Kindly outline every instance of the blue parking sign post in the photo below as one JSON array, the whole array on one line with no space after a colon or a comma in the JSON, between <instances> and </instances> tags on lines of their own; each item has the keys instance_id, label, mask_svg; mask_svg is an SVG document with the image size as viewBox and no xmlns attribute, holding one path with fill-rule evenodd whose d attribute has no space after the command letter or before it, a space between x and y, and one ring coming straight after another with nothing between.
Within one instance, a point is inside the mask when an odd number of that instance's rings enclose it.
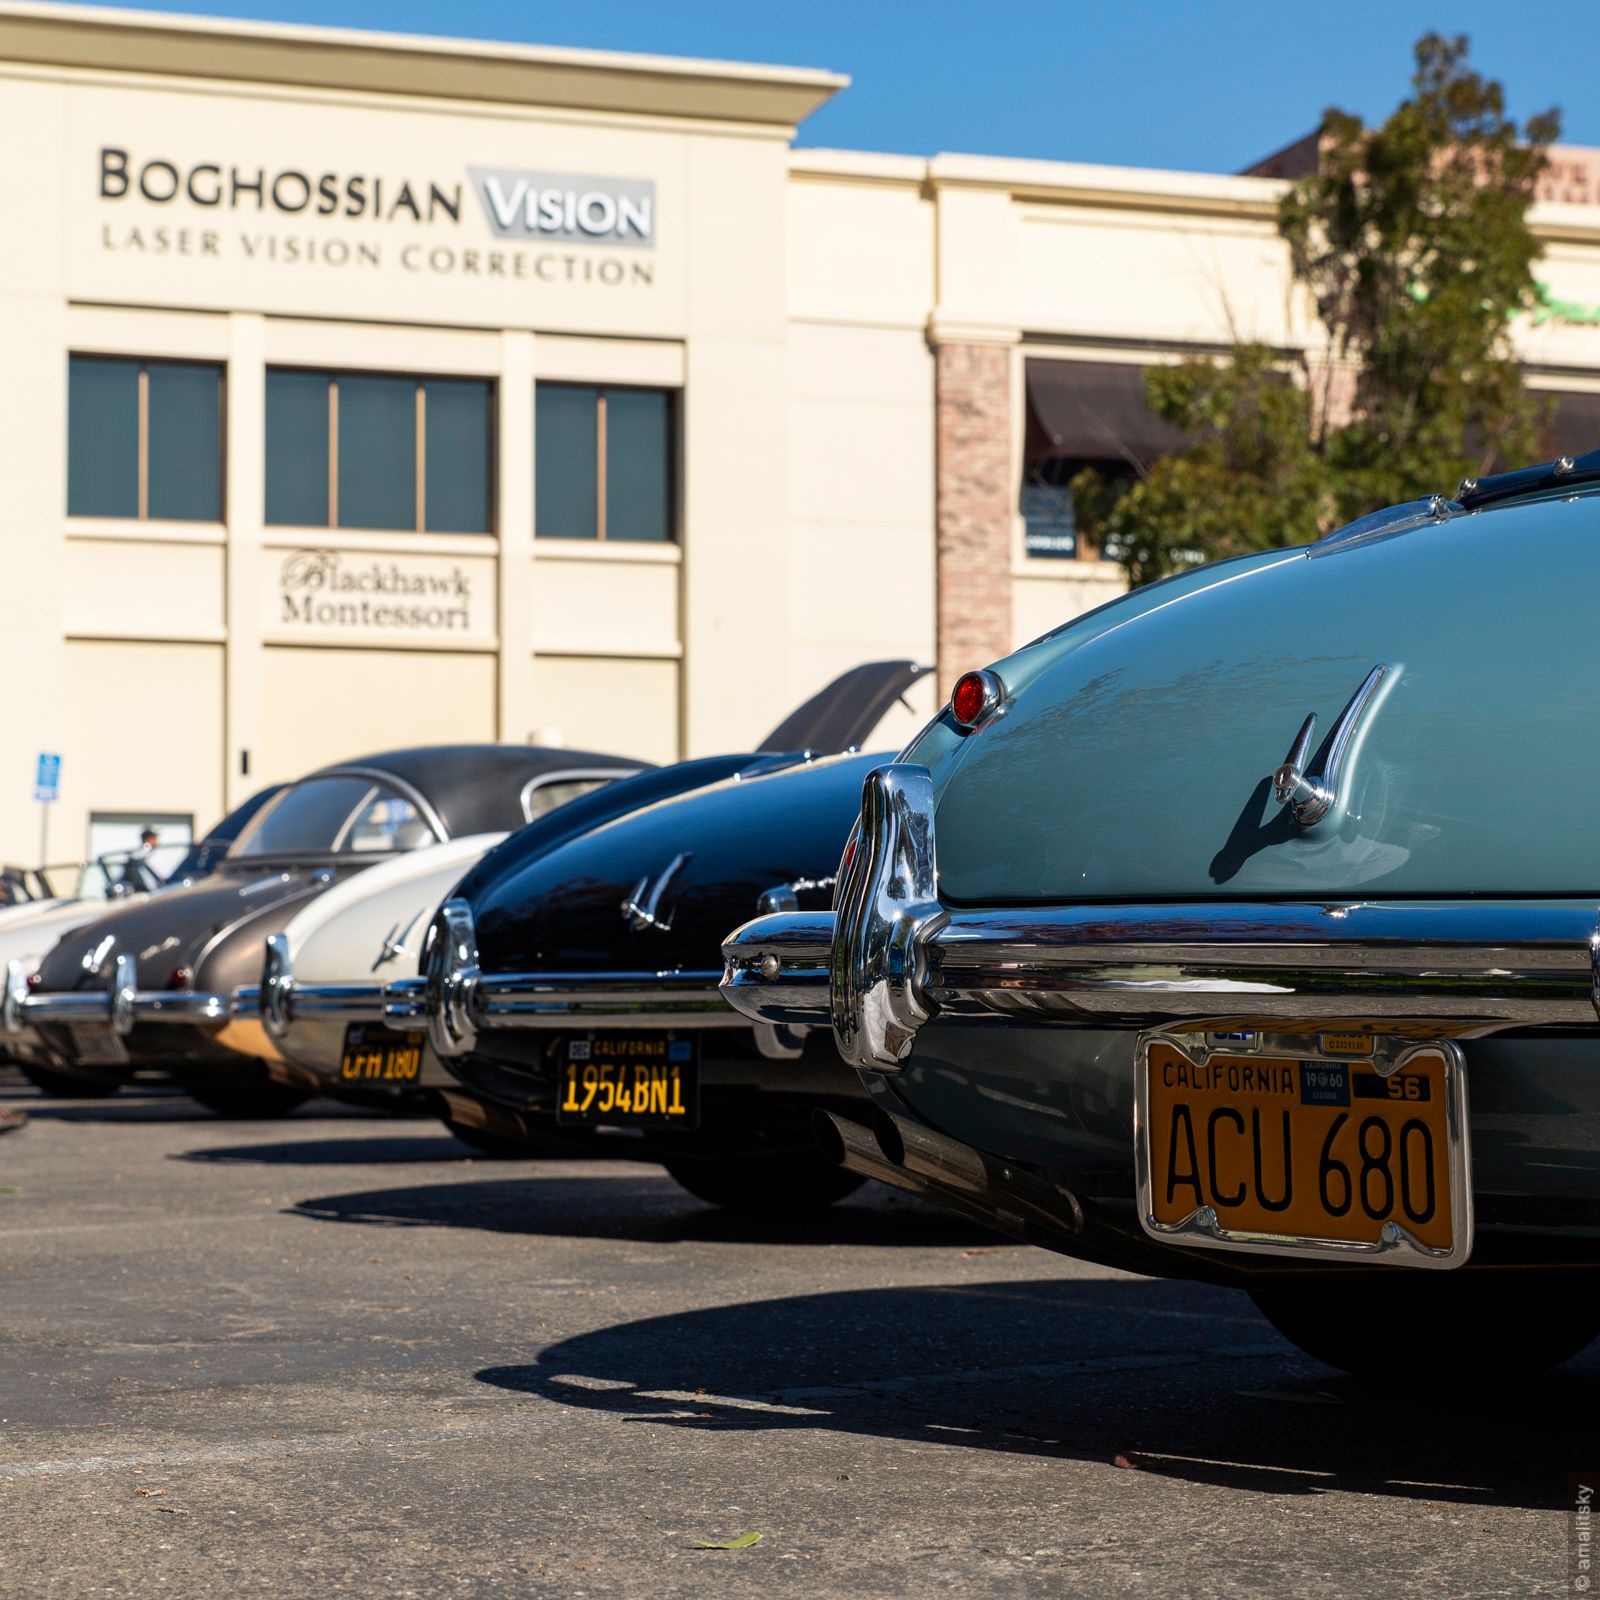
<instances>
[{"instance_id":1,"label":"blue parking sign post","mask_svg":"<svg viewBox=\"0 0 1600 1600\"><path fill-rule=\"evenodd\" d=\"M49 807L59 800L60 782L61 754L52 752L40 752L37 759L34 798L41 806L41 834L39 866L43 869L48 863L48 827Z\"/></svg>"}]
</instances>

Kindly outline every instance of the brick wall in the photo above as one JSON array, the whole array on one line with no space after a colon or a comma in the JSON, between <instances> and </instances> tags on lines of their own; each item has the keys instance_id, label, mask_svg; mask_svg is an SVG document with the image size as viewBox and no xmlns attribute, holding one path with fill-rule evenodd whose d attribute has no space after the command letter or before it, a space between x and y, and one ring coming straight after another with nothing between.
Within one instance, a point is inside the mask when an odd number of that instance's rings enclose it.
<instances>
[{"instance_id":1,"label":"brick wall","mask_svg":"<svg viewBox=\"0 0 1600 1600\"><path fill-rule=\"evenodd\" d=\"M937 494L937 670L942 695L947 695L959 674L1009 653L1012 640L1011 538L1016 489L1011 453L1011 351L1005 346L953 343L939 345L936 355Z\"/></svg>"}]
</instances>

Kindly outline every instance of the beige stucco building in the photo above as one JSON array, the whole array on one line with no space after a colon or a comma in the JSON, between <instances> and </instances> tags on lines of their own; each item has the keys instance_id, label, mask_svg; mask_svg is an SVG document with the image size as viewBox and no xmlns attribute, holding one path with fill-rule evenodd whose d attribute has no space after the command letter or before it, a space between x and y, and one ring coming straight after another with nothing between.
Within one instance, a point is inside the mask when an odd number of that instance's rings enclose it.
<instances>
[{"instance_id":1,"label":"beige stucco building","mask_svg":"<svg viewBox=\"0 0 1600 1600\"><path fill-rule=\"evenodd\" d=\"M1169 442L1140 401L1140 368L1253 335L1289 352L1316 348L1272 222L1279 181L946 156L925 159L792 148L794 127L846 81L824 72L404 38L74 8L0 4L0 327L8 367L0 398L0 565L8 624L1 635L0 860L38 859L37 752L64 757L48 853L66 860L145 816L204 826L261 784L378 747L476 739L558 742L664 759L746 746L837 670L872 656L937 658L943 681L1119 591L1120 568L1077 547L1059 485L1078 460L1133 466ZM1536 384L1562 391L1572 427L1600 416L1600 208L1550 202L1535 214L1547 242L1548 313L1517 331Z\"/></svg>"}]
</instances>

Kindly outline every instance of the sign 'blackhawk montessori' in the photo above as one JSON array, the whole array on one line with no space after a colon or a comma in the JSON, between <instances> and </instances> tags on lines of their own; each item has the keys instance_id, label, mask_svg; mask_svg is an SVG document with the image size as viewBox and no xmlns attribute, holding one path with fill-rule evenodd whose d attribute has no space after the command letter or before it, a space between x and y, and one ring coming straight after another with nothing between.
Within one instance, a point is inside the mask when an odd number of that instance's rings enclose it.
<instances>
[{"instance_id":1,"label":"sign 'blackhawk montessori'","mask_svg":"<svg viewBox=\"0 0 1600 1600\"><path fill-rule=\"evenodd\" d=\"M274 633L333 632L406 633L422 636L464 636L483 631L474 624L474 574L459 562L418 557L365 559L325 547L293 551L281 562Z\"/></svg>"}]
</instances>

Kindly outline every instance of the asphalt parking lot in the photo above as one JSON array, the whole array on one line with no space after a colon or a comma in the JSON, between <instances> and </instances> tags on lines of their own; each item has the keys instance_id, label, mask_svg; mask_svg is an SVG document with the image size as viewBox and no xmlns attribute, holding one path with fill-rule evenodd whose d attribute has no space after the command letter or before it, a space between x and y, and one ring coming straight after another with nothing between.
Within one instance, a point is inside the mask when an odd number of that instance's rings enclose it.
<instances>
[{"instance_id":1,"label":"asphalt parking lot","mask_svg":"<svg viewBox=\"0 0 1600 1600\"><path fill-rule=\"evenodd\" d=\"M1556 1593L1567 1583L1567 1472L1583 1455L1600 1376L1596 1352L1541 1383L1511 1387L1502 1373L1442 1402L1367 1392L1290 1350L1236 1293L1136 1279L1010 1245L879 1190L801 1228L730 1223L647 1165L479 1160L437 1128L315 1106L280 1123L223 1123L163 1090L63 1103L0 1081L0 1104L32 1113L0 1149L0 1595L41 1595L911 1595ZM752 1532L761 1542L735 1551L694 1548ZM1426 1361L1396 1328L1396 1352Z\"/></svg>"}]
</instances>

